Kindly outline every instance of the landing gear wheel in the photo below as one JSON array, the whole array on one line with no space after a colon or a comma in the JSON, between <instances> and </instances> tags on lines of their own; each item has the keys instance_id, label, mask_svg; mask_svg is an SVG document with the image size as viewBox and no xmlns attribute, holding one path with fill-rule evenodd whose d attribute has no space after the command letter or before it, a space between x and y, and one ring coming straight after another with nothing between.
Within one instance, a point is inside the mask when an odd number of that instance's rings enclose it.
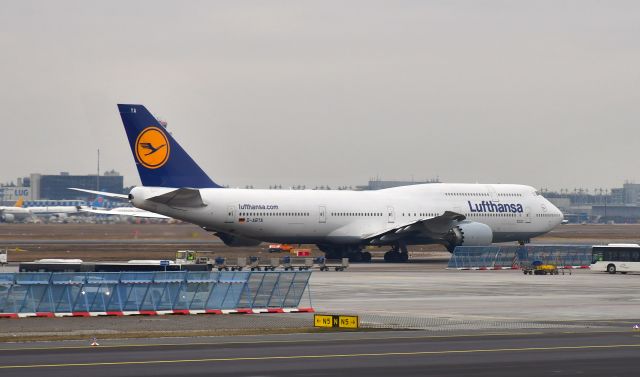
<instances>
[{"instance_id":1,"label":"landing gear wheel","mask_svg":"<svg viewBox=\"0 0 640 377\"><path fill-rule=\"evenodd\" d=\"M400 254L399 252L395 250L392 250L385 253L384 258L385 262L392 263L396 263L400 261Z\"/></svg>"},{"instance_id":2,"label":"landing gear wheel","mask_svg":"<svg viewBox=\"0 0 640 377\"><path fill-rule=\"evenodd\" d=\"M355 263L364 261L363 260L363 253L359 252L352 254L349 257L349 261Z\"/></svg>"},{"instance_id":3,"label":"landing gear wheel","mask_svg":"<svg viewBox=\"0 0 640 377\"><path fill-rule=\"evenodd\" d=\"M363 252L362 255L362 262L367 262L367 263L371 262L371 260L372 256L370 252Z\"/></svg>"},{"instance_id":4,"label":"landing gear wheel","mask_svg":"<svg viewBox=\"0 0 640 377\"><path fill-rule=\"evenodd\" d=\"M409 256L408 258L408 253L400 253L399 256L399 262L408 262Z\"/></svg>"}]
</instances>

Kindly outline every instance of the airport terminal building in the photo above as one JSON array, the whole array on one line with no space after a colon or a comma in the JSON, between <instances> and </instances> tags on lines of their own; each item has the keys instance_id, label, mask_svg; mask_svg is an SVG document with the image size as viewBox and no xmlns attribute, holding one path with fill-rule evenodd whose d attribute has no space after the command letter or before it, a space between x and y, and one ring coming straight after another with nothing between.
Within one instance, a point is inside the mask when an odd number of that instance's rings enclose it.
<instances>
[{"instance_id":1,"label":"airport terminal building","mask_svg":"<svg viewBox=\"0 0 640 377\"><path fill-rule=\"evenodd\" d=\"M565 215L565 219L572 223L585 223L590 222L603 223L607 222L622 223L635 223L640 221L640 184L630 182L626 182L620 187L609 190L603 189L594 189L590 193L588 189L561 190L558 192L543 191L542 195L559 208Z\"/></svg>"},{"instance_id":2,"label":"airport terminal building","mask_svg":"<svg viewBox=\"0 0 640 377\"><path fill-rule=\"evenodd\" d=\"M70 190L68 189L72 187L118 193L123 193L123 176L116 172L108 172L103 175L72 175L66 172L63 172L58 175L53 175L31 174L30 177L32 200L45 199L53 200L70 199L85 199L87 194Z\"/></svg>"},{"instance_id":3,"label":"airport terminal building","mask_svg":"<svg viewBox=\"0 0 640 377\"><path fill-rule=\"evenodd\" d=\"M56 175L32 173L29 177L21 178L17 179L17 184L0 187L0 199L4 205L13 205L19 197L23 197L25 201L50 200L86 200L88 195L85 193L69 190L70 187L79 188L117 193L122 193L124 188L123 176L115 171L110 171L100 175L73 175L67 172L62 172Z\"/></svg>"}]
</instances>

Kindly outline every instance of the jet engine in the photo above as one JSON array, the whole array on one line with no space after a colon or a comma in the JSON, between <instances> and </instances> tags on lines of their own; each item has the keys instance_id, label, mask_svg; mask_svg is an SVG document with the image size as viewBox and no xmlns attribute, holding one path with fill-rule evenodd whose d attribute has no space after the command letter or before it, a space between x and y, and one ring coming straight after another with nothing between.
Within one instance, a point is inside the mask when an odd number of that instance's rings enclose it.
<instances>
[{"instance_id":1,"label":"jet engine","mask_svg":"<svg viewBox=\"0 0 640 377\"><path fill-rule=\"evenodd\" d=\"M462 222L450 229L445 238L447 242L447 249L452 253L456 246L486 246L491 244L493 237L492 229L486 224L475 222Z\"/></svg>"},{"instance_id":2,"label":"jet engine","mask_svg":"<svg viewBox=\"0 0 640 377\"><path fill-rule=\"evenodd\" d=\"M4 213L0 215L0 220L2 220L2 222L11 223L13 223L15 220L15 216L12 214L6 213Z\"/></svg>"},{"instance_id":3,"label":"jet engine","mask_svg":"<svg viewBox=\"0 0 640 377\"><path fill-rule=\"evenodd\" d=\"M257 240L253 239L220 232L214 234L221 239L227 246L236 247L244 247L255 246L259 245L262 241Z\"/></svg>"}]
</instances>

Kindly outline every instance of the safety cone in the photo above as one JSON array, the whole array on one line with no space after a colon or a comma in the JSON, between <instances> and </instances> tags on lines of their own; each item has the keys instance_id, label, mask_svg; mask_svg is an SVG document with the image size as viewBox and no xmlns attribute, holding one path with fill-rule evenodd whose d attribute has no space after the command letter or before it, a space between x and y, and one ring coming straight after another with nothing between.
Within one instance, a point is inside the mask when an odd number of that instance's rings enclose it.
<instances>
[{"instance_id":1,"label":"safety cone","mask_svg":"<svg viewBox=\"0 0 640 377\"><path fill-rule=\"evenodd\" d=\"M91 346L99 346L99 343L98 343L96 338L94 337L93 339L92 337Z\"/></svg>"}]
</instances>

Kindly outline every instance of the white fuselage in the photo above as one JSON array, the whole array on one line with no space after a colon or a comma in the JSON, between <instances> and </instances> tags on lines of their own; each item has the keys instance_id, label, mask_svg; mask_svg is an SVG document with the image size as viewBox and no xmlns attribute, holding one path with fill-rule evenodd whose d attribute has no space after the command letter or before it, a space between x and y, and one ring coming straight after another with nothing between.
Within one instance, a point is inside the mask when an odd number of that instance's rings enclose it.
<instances>
[{"instance_id":1,"label":"white fuselage","mask_svg":"<svg viewBox=\"0 0 640 377\"><path fill-rule=\"evenodd\" d=\"M0 221L12 222L13 221L22 221L27 219L31 217L32 213L27 209L22 207L8 206L0 206Z\"/></svg>"},{"instance_id":2,"label":"white fuselage","mask_svg":"<svg viewBox=\"0 0 640 377\"><path fill-rule=\"evenodd\" d=\"M48 215L66 215L70 214L79 213L80 209L75 206L35 206L33 207L26 207L27 210L33 214L41 216Z\"/></svg>"},{"instance_id":3,"label":"white fuselage","mask_svg":"<svg viewBox=\"0 0 640 377\"><path fill-rule=\"evenodd\" d=\"M493 231L493 242L525 240L547 232L562 222L563 216L558 209L529 186L500 184L447 184L441 183L406 186L375 191L212 189L199 189L204 205L197 208L179 208L144 200L176 189L153 187L135 187L131 193L133 206L197 224L211 231L221 232L267 242L302 243L356 244L369 236L423 219L438 217L449 211L464 215L466 220L486 224ZM407 243L431 243L426 239L416 239Z\"/></svg>"}]
</instances>

